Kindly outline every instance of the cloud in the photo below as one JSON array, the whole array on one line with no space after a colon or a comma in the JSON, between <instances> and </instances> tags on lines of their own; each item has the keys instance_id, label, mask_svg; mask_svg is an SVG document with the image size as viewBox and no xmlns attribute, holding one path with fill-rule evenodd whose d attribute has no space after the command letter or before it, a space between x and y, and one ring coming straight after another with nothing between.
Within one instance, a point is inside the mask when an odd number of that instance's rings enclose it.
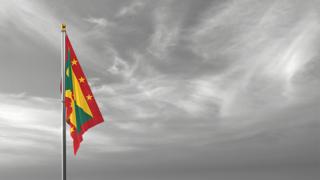
<instances>
[{"instance_id":1,"label":"cloud","mask_svg":"<svg viewBox=\"0 0 320 180\"><path fill-rule=\"evenodd\" d=\"M126 6L122 7L116 15L116 17L121 17L130 16L135 14L143 8L144 8L145 5L146 4L141 1L134 1L134 2Z\"/></svg>"},{"instance_id":2,"label":"cloud","mask_svg":"<svg viewBox=\"0 0 320 180\"><path fill-rule=\"evenodd\" d=\"M150 38L150 44L148 48L147 49L151 54L157 57L162 59L166 56L168 52L167 52L171 47L175 46L179 36L179 28L178 24L171 23L171 20L169 15L168 14L168 9L164 7L160 8L158 8L154 13L154 31Z\"/></svg>"},{"instance_id":3,"label":"cloud","mask_svg":"<svg viewBox=\"0 0 320 180\"><path fill-rule=\"evenodd\" d=\"M69 34L78 56L88 77L94 94L105 119L104 123L89 131L80 149L81 156L69 156L70 174L76 178L97 179L112 174L119 179L146 179L137 177L139 173L143 176L150 172L151 180L158 173L160 178L170 173L170 179L178 179L184 176L186 171L193 175L184 178L200 179L207 173L208 179L216 177L212 172L243 170L253 171L277 168L297 169L315 167L318 163L318 138L319 80L319 29L316 6L310 1L288 3L288 1L256 1L252 0L240 1L177 1L148 2L136 1L125 4L119 1L110 1L97 4L90 2L92 9L88 7L86 2L77 2L74 7L69 4L50 1L50 7L33 1L19 4L4 1L0 9L0 27L10 25L10 16L15 20L12 31L29 36L23 40L18 36L14 39L7 28L0 29L3 55L8 47L15 49L23 42L29 47L39 37L46 38L45 43L59 47L60 38L57 24L59 18L68 20L70 28ZM42 54L41 58L28 55L29 49L21 56L17 53L10 53L2 59L9 59L6 63L14 65L2 67L15 69L22 67L26 71L24 80L19 70L1 74L9 81L5 87L10 90L27 92L17 95L0 94L0 125L4 130L0 134L0 153L7 156L0 164L11 163L12 168L18 164L23 167L33 159L35 169L51 169L48 167L40 168L38 164L58 164L60 137L60 104L57 99L32 96L28 89L49 92L56 92L47 90L40 79L59 79L58 67L50 69L51 64L39 64L43 58L49 55L42 50L32 54ZM32 25L45 26L46 17L50 20L47 37ZM27 60L34 69L20 63L20 59ZM68 152L72 147L68 137ZM45 76L38 71L45 68ZM93 168L94 172L89 172L88 166ZM26 83L16 88L15 84ZM12 54L18 57L12 60ZM120 173L125 178L118 178ZM60 14L58 18L53 14ZM17 39L16 43L10 43Z\"/></svg>"},{"instance_id":4,"label":"cloud","mask_svg":"<svg viewBox=\"0 0 320 180\"><path fill-rule=\"evenodd\" d=\"M46 161L40 158L47 155L51 162L53 156L57 156L60 151L59 147L61 136L61 105L60 100L56 99L39 97L34 97L21 94L0 94L0 110L0 126L2 130L0 134L0 141L2 145L0 148L0 153L6 156L5 160L0 162L0 164L10 166L24 166L31 165L36 166ZM103 152L118 152L131 150L131 147L126 145L122 145L114 141L113 137L107 138L105 134L98 133L91 130L92 131L84 136L85 141L90 141L92 142L89 148L86 148L84 144L81 151L90 151L90 149L101 149L96 147L108 147L108 149ZM71 155L72 143L69 134L67 133L68 151ZM30 162L27 164L23 163L25 162ZM21 161L23 158L25 161Z\"/></svg>"},{"instance_id":5,"label":"cloud","mask_svg":"<svg viewBox=\"0 0 320 180\"><path fill-rule=\"evenodd\" d=\"M131 75L127 73L129 69L129 65L123 60L117 56L114 57L114 62L112 66L108 69L109 72L113 74L117 74L121 73L123 74L127 74L127 76Z\"/></svg>"},{"instance_id":6,"label":"cloud","mask_svg":"<svg viewBox=\"0 0 320 180\"><path fill-rule=\"evenodd\" d=\"M86 21L100 27L105 27L107 26L112 25L114 24L110 22L103 18L96 18L90 17L85 19L84 20Z\"/></svg>"},{"instance_id":7,"label":"cloud","mask_svg":"<svg viewBox=\"0 0 320 180\"><path fill-rule=\"evenodd\" d=\"M22 159L33 162L32 164L41 162L41 158L33 158L37 155L49 153L47 154L55 154L55 148L58 142L59 130L61 119L59 115L59 101L54 99L30 97L23 95L19 95L1 94L0 97L1 101L0 106L1 111L0 116L1 121L0 126L4 128L0 134L0 140L2 145L0 149L0 154L6 154L7 157L5 162L1 161L1 162L11 166L12 165L16 166L18 161ZM25 165L23 162L21 165ZM38 151L38 153L34 152Z\"/></svg>"},{"instance_id":8,"label":"cloud","mask_svg":"<svg viewBox=\"0 0 320 180\"><path fill-rule=\"evenodd\" d=\"M2 0L1 3L2 4L0 12L1 12L0 17L3 19L0 24L2 26L5 28L12 27L8 25L18 26L20 31L32 37L42 38L50 42L50 46L51 45L58 47L59 42L55 40L59 38L59 25L61 22L46 10L46 7L34 1L25 1L21 0L11 1L4 1Z\"/></svg>"},{"instance_id":9,"label":"cloud","mask_svg":"<svg viewBox=\"0 0 320 180\"><path fill-rule=\"evenodd\" d=\"M55 52L60 49L60 30L59 28L61 23L67 23L68 29L68 34L77 53L78 57L80 57L82 62L93 69L99 69L101 72L101 64L104 61L97 61L100 59L104 59L97 49L87 43L92 39L102 39L104 36L106 31L105 27L115 25L114 23L110 22L105 18L96 18L92 17L86 18L83 17L79 18L95 25L93 28L85 29L76 22L80 22L77 18L56 16L58 12L53 9L51 9L44 4L36 1L28 1L18 0L16 1L1 1L2 6L0 8L0 17L4 20L0 22L0 26L8 30L2 35L7 36L11 39L15 39L18 34L10 34L10 28L17 30L17 32L25 35L30 38L33 42L40 43L51 46L55 50L50 50ZM15 41L21 41L19 39Z\"/></svg>"},{"instance_id":10,"label":"cloud","mask_svg":"<svg viewBox=\"0 0 320 180\"><path fill-rule=\"evenodd\" d=\"M221 67L220 74L207 74L200 78L212 83L213 92L217 92L216 89L223 93L215 95L221 99L221 114L247 113L256 108L265 108L273 106L289 105L295 98L292 94L298 88L296 84L292 83L295 76L299 74L304 68L304 65L313 59L318 54L311 48L318 42L317 37L319 27L313 11L301 11L297 14L291 13L298 8L293 5L283 5L282 3L274 2L253 3L253 1L231 3L227 2L221 5L223 8L213 11L218 7L214 7L203 14L204 20L191 30L191 34L190 39L193 43L193 51L204 59L209 65L214 62L220 62L225 65ZM246 8L249 3L253 8L248 11ZM289 21L282 21L287 18Z\"/></svg>"}]
</instances>

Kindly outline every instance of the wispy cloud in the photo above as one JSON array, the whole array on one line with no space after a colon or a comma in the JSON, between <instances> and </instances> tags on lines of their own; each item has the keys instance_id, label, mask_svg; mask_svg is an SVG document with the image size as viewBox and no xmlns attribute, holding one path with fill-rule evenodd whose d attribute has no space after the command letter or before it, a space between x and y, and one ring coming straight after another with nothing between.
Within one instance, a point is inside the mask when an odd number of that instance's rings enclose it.
<instances>
[{"instance_id":1,"label":"wispy cloud","mask_svg":"<svg viewBox=\"0 0 320 180\"><path fill-rule=\"evenodd\" d=\"M3 27L10 27L7 25L13 24L16 26L20 27L19 30L31 37L40 37L50 42L49 44L59 48L59 42L56 40L59 39L59 25L61 22L46 10L46 7L34 1L25 1L21 0L13 1L9 1L1 0L0 3L2 4L0 8L0 13L1 11L0 17L2 20L0 24Z\"/></svg>"},{"instance_id":2,"label":"wispy cloud","mask_svg":"<svg viewBox=\"0 0 320 180\"><path fill-rule=\"evenodd\" d=\"M45 6L45 4L34 1L25 1L21 0L13 1L6 1L2 0L0 10L0 18L4 20L0 24L4 28L16 28L18 32L21 32L31 38L33 41L43 43L52 47L56 50L60 48L60 31L59 27L61 23L66 23L70 28L67 33L72 36L71 39L76 49L81 49L81 51L77 51L77 53L84 63L90 61L89 66L94 67L100 71L102 66L97 63L103 63L103 61L99 61L103 55L97 52L97 50L87 44L88 40L95 38L95 39L104 37L106 31L105 27L110 26L114 26L114 24L105 18L96 18L92 17L86 18L79 18L95 25L87 31L81 28L77 23L78 20L57 16L55 11ZM65 22L67 18L68 22ZM9 38L15 38L13 36Z\"/></svg>"},{"instance_id":3,"label":"wispy cloud","mask_svg":"<svg viewBox=\"0 0 320 180\"><path fill-rule=\"evenodd\" d=\"M3 4L0 8L0 32L4 40L1 47L7 47L6 40L11 38L6 27L15 27L16 31L31 38L25 42L31 44L39 37L45 39L45 43L59 47L60 39L58 25L60 20L53 14L61 14L54 11L68 9L67 21L72 28L68 31L79 59L82 63L106 122L96 127L86 135L81 154L86 160L95 160L104 173L107 166L104 160L107 156L115 164L129 164L156 167L155 162L174 170L192 164L191 168L208 169L215 167L231 167L240 168L258 165L294 165L313 164L317 155L318 119L320 78L319 69L319 34L318 11L312 0L290 2L286 1L225 1L221 2L165 1L150 3L143 1L124 2L116 1L106 1L92 8L85 8L87 4L83 2L74 4L77 8L65 6L61 8L56 2L50 1L57 9L45 6L34 1L19 1L9 2L0 0ZM28 93L17 95L0 94L0 126L4 129L0 134L0 153L8 156L5 162L16 162L20 157L27 162L41 151L43 156L56 154L53 146L59 145L60 111L60 103L56 99L28 96ZM11 149L24 149L25 155ZM57 68L51 73L58 79ZM18 56L17 61L26 58ZM28 72L37 73L31 70L27 68ZM31 78L34 84L38 81Z\"/></svg>"},{"instance_id":4,"label":"wispy cloud","mask_svg":"<svg viewBox=\"0 0 320 180\"><path fill-rule=\"evenodd\" d=\"M61 102L57 99L37 97L28 96L23 94L0 94L0 126L2 130L0 133L0 141L2 145L0 148L0 154L6 156L6 160L0 162L0 164L10 166L12 165L17 166L17 162L22 166L27 165L20 161L23 159L27 162L34 162L28 165L36 165L43 162L39 156L46 155L54 156L58 154L61 135ZM105 152L118 152L130 150L130 146L125 144L123 145L114 141L114 137L110 137L107 139L103 134L92 131L91 133L87 133L84 138L92 142L89 148L83 147L84 151L86 151L91 148L96 149L101 149L95 147L100 147L103 149L107 146L110 148ZM72 143L69 134L67 138L68 142L68 146ZM72 152L71 150L67 152Z\"/></svg>"},{"instance_id":5,"label":"wispy cloud","mask_svg":"<svg viewBox=\"0 0 320 180\"><path fill-rule=\"evenodd\" d=\"M169 47L175 46L179 36L179 24L173 23L172 23L167 11L169 10L165 8L165 7L157 9L154 13L154 33L151 35L150 40L150 45L147 49L150 53L159 58L163 59L167 54L167 51L171 48Z\"/></svg>"},{"instance_id":6,"label":"wispy cloud","mask_svg":"<svg viewBox=\"0 0 320 180\"><path fill-rule=\"evenodd\" d=\"M11 163L1 161L1 163L12 164L16 165L16 161L21 159L27 159L35 163L36 163L42 160L33 158L38 154L47 153L54 154L54 150L58 143L59 131L60 124L59 101L54 99L29 97L24 95L19 95L1 94L0 97L1 101L0 106L1 111L0 116L1 121L0 125L2 130L0 134L0 141L3 145L0 149L0 154L5 154L9 158L5 159ZM35 154L36 150L38 153Z\"/></svg>"},{"instance_id":7,"label":"wispy cloud","mask_svg":"<svg viewBox=\"0 0 320 180\"><path fill-rule=\"evenodd\" d=\"M211 10L204 13L207 17L194 29L194 33L190 38L194 43L194 51L208 61L212 60L219 61L224 58L227 58L226 65L220 75L207 75L206 82L211 81L213 92L215 88L224 93L217 95L221 100L222 114L231 114L242 111L244 112L263 107L282 105L288 104L294 97L290 94L295 91L294 78L317 53L312 48L317 42L316 36L319 34L319 27L317 21L313 12L302 11L297 15L297 19L290 22L283 22L283 18L291 18L291 12L296 6L290 6L286 9L282 9L281 3L274 2L262 3L253 3L251 0L246 2L226 3L223 8L213 15ZM254 7L248 11L246 8L249 2ZM217 84L217 81L222 82Z\"/></svg>"},{"instance_id":8,"label":"wispy cloud","mask_svg":"<svg viewBox=\"0 0 320 180\"><path fill-rule=\"evenodd\" d=\"M135 14L145 6L145 2L144 4L143 1L135 1L130 4L126 6L122 7L116 15L117 17L121 17L133 15Z\"/></svg>"},{"instance_id":9,"label":"wispy cloud","mask_svg":"<svg viewBox=\"0 0 320 180\"><path fill-rule=\"evenodd\" d=\"M115 24L111 22L104 18L98 18L90 17L85 19L84 20L97 26L100 27L112 26Z\"/></svg>"}]
</instances>

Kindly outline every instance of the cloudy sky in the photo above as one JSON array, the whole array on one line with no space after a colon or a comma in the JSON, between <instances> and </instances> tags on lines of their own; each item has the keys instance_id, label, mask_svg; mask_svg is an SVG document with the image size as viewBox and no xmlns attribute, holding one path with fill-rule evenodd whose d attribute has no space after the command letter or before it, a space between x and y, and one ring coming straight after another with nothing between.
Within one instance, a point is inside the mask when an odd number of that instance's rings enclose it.
<instances>
[{"instance_id":1,"label":"cloudy sky","mask_svg":"<svg viewBox=\"0 0 320 180\"><path fill-rule=\"evenodd\" d=\"M60 69L60 47L61 39L59 24L65 21L70 39L91 85L106 122L88 131L76 157L72 153L72 143L68 135L68 178L79 180L196 180L254 180L285 179L296 180L314 180L319 178L320 158L320 20L320 0L165 0L161 1L151 0L55 0L0 0L0 179L11 180L55 180L60 178L61 137L60 132L61 127L59 93Z\"/></svg>"}]
</instances>

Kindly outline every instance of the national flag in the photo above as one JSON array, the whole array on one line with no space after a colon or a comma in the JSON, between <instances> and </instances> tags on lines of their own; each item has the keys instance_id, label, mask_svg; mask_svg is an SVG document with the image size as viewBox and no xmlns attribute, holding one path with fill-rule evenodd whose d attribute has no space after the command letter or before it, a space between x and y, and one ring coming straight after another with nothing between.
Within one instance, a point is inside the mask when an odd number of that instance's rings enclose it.
<instances>
[{"instance_id":1,"label":"national flag","mask_svg":"<svg viewBox=\"0 0 320 180\"><path fill-rule=\"evenodd\" d=\"M87 130L96 125L104 121L100 111L91 90L86 77L81 67L79 62L73 49L70 41L67 35L65 37L65 60L66 58L65 67L65 99L66 117L66 121L70 126L70 133L73 140L74 154L76 154L78 150L83 139L83 135Z\"/></svg>"}]
</instances>

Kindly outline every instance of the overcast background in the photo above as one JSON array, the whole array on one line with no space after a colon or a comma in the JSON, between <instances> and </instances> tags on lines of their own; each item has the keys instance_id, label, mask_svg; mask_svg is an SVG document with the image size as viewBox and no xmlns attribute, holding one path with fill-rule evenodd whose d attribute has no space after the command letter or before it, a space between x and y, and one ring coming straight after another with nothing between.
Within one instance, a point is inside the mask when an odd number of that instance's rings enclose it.
<instances>
[{"instance_id":1,"label":"overcast background","mask_svg":"<svg viewBox=\"0 0 320 180\"><path fill-rule=\"evenodd\" d=\"M68 179L73 180L266 180L315 180L320 178L320 126L320 0L184 0L92 0L88 1L66 0L0 0L0 180L60 180L61 135L60 131L61 123L59 93L60 69L60 22L67 22L67 31L105 119L104 123L88 131L76 157L72 153L72 143L68 133Z\"/></svg>"}]
</instances>

